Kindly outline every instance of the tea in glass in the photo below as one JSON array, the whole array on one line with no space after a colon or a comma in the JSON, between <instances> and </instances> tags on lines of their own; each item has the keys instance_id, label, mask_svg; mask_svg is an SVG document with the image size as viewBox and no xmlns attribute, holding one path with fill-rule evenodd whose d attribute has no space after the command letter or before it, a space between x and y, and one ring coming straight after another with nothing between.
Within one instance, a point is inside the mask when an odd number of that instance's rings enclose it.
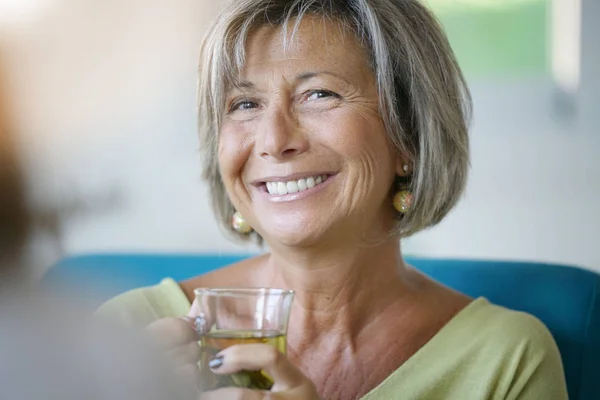
<instances>
[{"instance_id":1,"label":"tea in glass","mask_svg":"<svg viewBox=\"0 0 600 400\"><path fill-rule=\"evenodd\" d=\"M200 336L202 354L200 362L201 376L201 386L204 391L227 387L239 387L262 390L269 390L274 383L271 377L263 371L241 371L237 373L228 375L214 374L207 365L220 351L234 345L261 343L271 345L284 354L286 353L286 343L287 327L293 296L293 291L278 289L196 289L195 293L198 306L200 326L197 326Z\"/></svg>"}]
</instances>

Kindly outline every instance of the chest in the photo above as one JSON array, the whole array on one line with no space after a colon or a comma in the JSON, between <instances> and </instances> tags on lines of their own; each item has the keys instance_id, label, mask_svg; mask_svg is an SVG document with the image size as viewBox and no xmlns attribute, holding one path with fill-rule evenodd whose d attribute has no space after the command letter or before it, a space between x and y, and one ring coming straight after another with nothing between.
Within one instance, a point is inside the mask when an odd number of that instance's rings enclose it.
<instances>
[{"instance_id":1,"label":"chest","mask_svg":"<svg viewBox=\"0 0 600 400\"><path fill-rule=\"evenodd\" d=\"M326 341L312 346L296 346L290 342L289 357L316 386L323 399L359 399L380 384L423 346L427 339L423 336L404 335L397 332L373 332L354 346L330 343Z\"/></svg>"}]
</instances>

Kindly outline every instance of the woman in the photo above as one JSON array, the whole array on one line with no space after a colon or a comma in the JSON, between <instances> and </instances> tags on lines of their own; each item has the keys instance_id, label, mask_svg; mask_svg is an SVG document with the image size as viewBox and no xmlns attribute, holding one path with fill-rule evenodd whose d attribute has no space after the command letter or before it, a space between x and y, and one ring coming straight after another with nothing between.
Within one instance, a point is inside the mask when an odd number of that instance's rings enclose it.
<instances>
[{"instance_id":1,"label":"woman","mask_svg":"<svg viewBox=\"0 0 600 400\"><path fill-rule=\"evenodd\" d=\"M276 381L271 393L232 388L209 393L209 398L256 399L268 398L289 399L447 399L560 399L567 398L560 357L549 331L534 317L491 305L484 299L472 299L439 284L403 263L399 239L437 223L452 209L464 189L468 164L467 124L470 102L466 85L443 32L431 14L416 0L243 0L233 2L218 18L205 39L202 48L199 91L201 133L205 173L218 219L236 237L267 242L271 252L178 284L168 279L155 287L139 289L109 301L99 312L158 335L186 373L194 374L198 351L190 324L177 316L195 314L190 308L195 287L277 287L294 289L296 293L289 329L287 358L268 347L257 345L234 346L217 355L211 364L214 372L224 374L244 369L265 369Z\"/></svg>"}]
</instances>

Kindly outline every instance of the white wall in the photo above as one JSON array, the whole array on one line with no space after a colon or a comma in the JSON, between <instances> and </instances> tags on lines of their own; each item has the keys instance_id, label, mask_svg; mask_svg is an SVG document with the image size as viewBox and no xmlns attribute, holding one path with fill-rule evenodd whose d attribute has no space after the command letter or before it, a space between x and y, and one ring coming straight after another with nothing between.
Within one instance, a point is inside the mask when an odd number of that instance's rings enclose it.
<instances>
[{"instance_id":1,"label":"white wall","mask_svg":"<svg viewBox=\"0 0 600 400\"><path fill-rule=\"evenodd\" d=\"M472 88L475 105L475 118L472 133L472 168L468 188L463 200L441 225L411 238L409 247L412 252L426 255L533 260L576 264L600 270L600 163L597 155L600 150L600 131L587 131L556 116L552 106L552 85L548 81L472 82Z\"/></svg>"},{"instance_id":2,"label":"white wall","mask_svg":"<svg viewBox=\"0 0 600 400\"><path fill-rule=\"evenodd\" d=\"M207 1L115 0L83 3L78 0L57 0L31 23L10 25L11 34L4 46L13 85L16 106L25 135L24 143L39 196L61 206L75 197L91 208L68 219L58 249L70 254L103 251L245 251L221 236L208 206L205 187L201 184L195 132L194 92L196 56L201 34L218 7ZM567 124L553 117L551 83L540 80L492 82L472 81L475 103L475 118L472 137L472 175L465 199L442 224L407 241L409 251L426 255L539 260L579 264L600 270L600 201L600 162L596 159L600 144L597 113L587 111L586 123Z\"/></svg>"},{"instance_id":3,"label":"white wall","mask_svg":"<svg viewBox=\"0 0 600 400\"><path fill-rule=\"evenodd\" d=\"M575 106L573 119L566 118L561 107L556 107L556 100L553 83L539 79L523 79L519 81L471 82L475 105L475 119L472 134L472 172L467 192L463 201L443 223L410 239L408 248L414 253L438 256L521 259L576 264L600 271L600 131L600 25L596 24L600 16L600 3L596 0L581 0L582 11L581 52L581 82L579 90L570 100Z\"/></svg>"}]
</instances>

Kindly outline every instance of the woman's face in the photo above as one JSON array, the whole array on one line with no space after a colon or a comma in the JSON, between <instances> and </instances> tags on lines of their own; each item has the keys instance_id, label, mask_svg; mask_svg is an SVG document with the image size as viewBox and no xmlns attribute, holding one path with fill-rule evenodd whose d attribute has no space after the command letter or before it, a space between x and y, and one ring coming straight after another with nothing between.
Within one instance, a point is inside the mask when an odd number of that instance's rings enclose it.
<instances>
[{"instance_id":1,"label":"woman's face","mask_svg":"<svg viewBox=\"0 0 600 400\"><path fill-rule=\"evenodd\" d=\"M353 36L343 32L335 23L307 17L302 22L291 46L284 50L281 28L263 27L251 36L248 43L246 64L239 81L228 91L219 142L218 158L223 181L233 204L269 245L303 246L318 244L327 244L386 233L392 226L394 214L388 195L395 175L401 171L401 162L389 144L379 112L376 81L362 48Z\"/></svg>"}]
</instances>

